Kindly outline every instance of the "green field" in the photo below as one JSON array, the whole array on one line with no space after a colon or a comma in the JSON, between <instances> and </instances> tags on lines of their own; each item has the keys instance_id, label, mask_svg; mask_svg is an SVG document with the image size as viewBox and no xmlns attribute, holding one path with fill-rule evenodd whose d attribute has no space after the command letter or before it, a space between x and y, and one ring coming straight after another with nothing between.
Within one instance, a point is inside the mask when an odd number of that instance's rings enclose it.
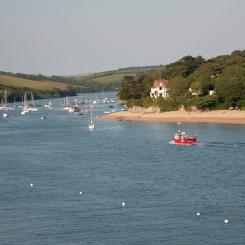
<instances>
[{"instance_id":1,"label":"green field","mask_svg":"<svg viewBox=\"0 0 245 245\"><path fill-rule=\"evenodd\" d=\"M147 72L154 69L163 69L163 66L148 66L144 67L135 67L123 68L116 70L103 72L90 74L85 76L73 76L73 77L78 84L80 84L84 82L94 81L100 83L116 83L121 82L124 76L134 76L136 77L142 75Z\"/></svg>"},{"instance_id":2,"label":"green field","mask_svg":"<svg viewBox=\"0 0 245 245\"><path fill-rule=\"evenodd\" d=\"M147 66L145 67L133 67L123 68L116 70L94 73L86 75L68 76L55 76L57 75L47 76L39 74L29 74L15 73L0 71L0 94L3 94L3 90L6 89L8 90L10 96L20 98L20 94L26 91L32 91L36 93L36 97L44 98L45 97L52 97L64 96L68 89L70 94L74 95L80 92L89 92L112 91L116 91L120 86L124 76L133 76L137 78L150 70L157 69L162 69L164 66Z\"/></svg>"},{"instance_id":3,"label":"green field","mask_svg":"<svg viewBox=\"0 0 245 245\"><path fill-rule=\"evenodd\" d=\"M62 82L44 81L37 81L26 79L21 78L9 75L0 75L0 85L6 86L7 87L11 87L28 88L38 90L49 90L57 88L62 90L66 90L69 84L61 83Z\"/></svg>"}]
</instances>

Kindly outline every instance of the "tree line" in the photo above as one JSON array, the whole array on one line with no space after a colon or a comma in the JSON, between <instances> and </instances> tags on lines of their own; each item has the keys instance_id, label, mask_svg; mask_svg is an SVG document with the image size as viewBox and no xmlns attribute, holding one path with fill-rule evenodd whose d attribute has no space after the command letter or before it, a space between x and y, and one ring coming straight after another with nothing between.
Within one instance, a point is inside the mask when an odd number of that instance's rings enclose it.
<instances>
[{"instance_id":1,"label":"tree line","mask_svg":"<svg viewBox=\"0 0 245 245\"><path fill-rule=\"evenodd\" d=\"M58 75L47 76L40 74L31 74L15 73L0 71L0 74L4 75L8 75L20 78L42 82L43 81L52 81L64 83L69 84L69 90L73 95L78 93L85 93L107 91L116 91L116 90L120 85L121 81L115 81L104 83L97 81L93 78L94 77L90 78L89 77L85 79L82 77L81 78L72 76L56 76ZM14 93L19 93L17 92L23 89L21 88L13 87L9 87L4 85L0 85L0 89L3 88L7 88L9 89L11 94ZM50 95L55 94L55 96L60 96L64 93L61 91L63 90L59 91L56 89L54 90L47 90L45 93ZM39 94L41 98L44 93L43 94L43 89L36 93ZM27 89L29 88L24 88Z\"/></svg>"},{"instance_id":2,"label":"tree line","mask_svg":"<svg viewBox=\"0 0 245 245\"><path fill-rule=\"evenodd\" d=\"M136 77L128 76L124 77L123 81L118 93L119 98L126 101L129 106L137 105L145 107L152 106L158 106L162 111L175 110L179 109L182 105L187 109L195 107L200 110L219 109L236 108L245 109L245 50L242 51L235 51L228 55L218 56L214 58L206 60L200 56L196 57L186 56L176 62L167 65L161 70L152 70L143 75ZM167 85L169 96L169 98L164 99L160 98L156 100L150 98L150 90L153 84L153 81L161 78L169 80ZM208 95L210 90L215 91L212 96ZM197 96L193 96L192 94L197 94Z\"/></svg>"},{"instance_id":3,"label":"tree line","mask_svg":"<svg viewBox=\"0 0 245 245\"><path fill-rule=\"evenodd\" d=\"M15 102L22 101L24 93L27 93L30 98L31 93L34 95L35 99L41 99L58 98L67 96L68 94L71 96L77 95L77 90L71 87L69 90L61 90L56 88L48 90L31 89L27 87L12 87L4 86L0 85L0 98L2 98L3 100L4 94L4 90L6 89L8 93L8 102L12 102L17 101Z\"/></svg>"}]
</instances>

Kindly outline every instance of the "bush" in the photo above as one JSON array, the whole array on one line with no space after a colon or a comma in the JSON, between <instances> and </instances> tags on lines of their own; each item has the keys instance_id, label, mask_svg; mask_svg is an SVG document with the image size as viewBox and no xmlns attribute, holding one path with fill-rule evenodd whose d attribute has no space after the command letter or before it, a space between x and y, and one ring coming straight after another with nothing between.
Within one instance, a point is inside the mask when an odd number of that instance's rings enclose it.
<instances>
[{"instance_id":1,"label":"bush","mask_svg":"<svg viewBox=\"0 0 245 245\"><path fill-rule=\"evenodd\" d=\"M192 104L198 108L196 109L203 110L209 110L216 109L217 103L216 98L213 96L206 96L202 97L197 97L194 104Z\"/></svg>"},{"instance_id":2,"label":"bush","mask_svg":"<svg viewBox=\"0 0 245 245\"><path fill-rule=\"evenodd\" d=\"M128 99L126 103L127 107L129 107L130 108L134 106L138 106L143 107L143 99L129 99L129 101Z\"/></svg>"},{"instance_id":3,"label":"bush","mask_svg":"<svg viewBox=\"0 0 245 245\"><path fill-rule=\"evenodd\" d=\"M157 100L157 104L161 111L161 112L168 111L175 111L179 109L181 105L181 99L177 97L173 97L175 98L167 98L165 99L161 98Z\"/></svg>"}]
</instances>

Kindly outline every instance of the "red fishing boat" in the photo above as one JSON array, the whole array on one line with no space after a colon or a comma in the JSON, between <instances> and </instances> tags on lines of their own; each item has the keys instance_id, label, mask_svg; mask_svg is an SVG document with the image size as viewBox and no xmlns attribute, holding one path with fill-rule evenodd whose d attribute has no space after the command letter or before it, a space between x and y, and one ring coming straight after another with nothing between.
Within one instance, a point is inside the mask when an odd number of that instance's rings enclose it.
<instances>
[{"instance_id":1,"label":"red fishing boat","mask_svg":"<svg viewBox=\"0 0 245 245\"><path fill-rule=\"evenodd\" d=\"M170 142L171 144L182 145L193 145L197 144L197 137L195 136L190 135L185 132L183 132L179 131L179 132L174 134L173 140Z\"/></svg>"}]
</instances>

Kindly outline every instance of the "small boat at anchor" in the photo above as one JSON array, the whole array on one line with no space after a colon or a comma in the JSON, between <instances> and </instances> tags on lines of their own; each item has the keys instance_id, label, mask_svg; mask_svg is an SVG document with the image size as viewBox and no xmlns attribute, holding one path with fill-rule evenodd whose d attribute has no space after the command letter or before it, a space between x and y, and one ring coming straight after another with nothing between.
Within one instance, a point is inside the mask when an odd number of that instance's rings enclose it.
<instances>
[{"instance_id":1,"label":"small boat at anchor","mask_svg":"<svg viewBox=\"0 0 245 245\"><path fill-rule=\"evenodd\" d=\"M198 143L197 140L197 136L190 135L185 132L178 131L178 133L175 133L173 137L173 140L169 142L170 144L183 145L196 145Z\"/></svg>"},{"instance_id":2,"label":"small boat at anchor","mask_svg":"<svg viewBox=\"0 0 245 245\"><path fill-rule=\"evenodd\" d=\"M90 121L88 126L89 130L94 131L95 129L95 123L94 125L93 121L92 117L93 119L92 112L92 108L90 108Z\"/></svg>"},{"instance_id":3,"label":"small boat at anchor","mask_svg":"<svg viewBox=\"0 0 245 245\"><path fill-rule=\"evenodd\" d=\"M52 104L50 100L48 103L43 106L47 108L52 108Z\"/></svg>"},{"instance_id":4,"label":"small boat at anchor","mask_svg":"<svg viewBox=\"0 0 245 245\"><path fill-rule=\"evenodd\" d=\"M4 111L2 115L4 119L5 118L9 117L9 113L7 112L9 109L7 101L7 90L4 90L4 102L3 109Z\"/></svg>"}]
</instances>

